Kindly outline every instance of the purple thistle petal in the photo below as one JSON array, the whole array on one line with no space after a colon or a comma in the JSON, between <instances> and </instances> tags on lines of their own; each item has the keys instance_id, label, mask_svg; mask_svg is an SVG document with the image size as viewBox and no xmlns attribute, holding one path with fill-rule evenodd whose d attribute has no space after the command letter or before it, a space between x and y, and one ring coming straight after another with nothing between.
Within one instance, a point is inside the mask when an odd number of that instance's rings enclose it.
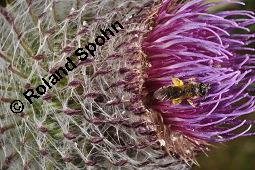
<instances>
[{"instance_id":1,"label":"purple thistle petal","mask_svg":"<svg viewBox=\"0 0 255 170\"><path fill-rule=\"evenodd\" d=\"M254 132L250 132L254 121L237 119L241 116L250 114L255 111L255 98L248 93L249 86L255 81L254 70L254 53L255 49L247 46L255 42L254 35L247 26L255 23L254 12L243 10L226 11L213 13L208 13L208 8L212 6L229 3L244 5L244 2L239 2L223 1L211 3L207 3L203 0L194 0L186 3L178 4L175 9L170 9L171 4L171 0L165 0L162 3L155 18L155 25L144 38L142 45L143 51L147 56L150 66L146 68L147 77L144 84L146 90L151 99L149 108L160 113L164 124L173 131L178 131L188 137L203 140L207 142L223 142L235 139L241 136L247 136L254 135ZM196 82L209 84L210 88L208 94L203 97L198 97L192 101L198 105L194 107L183 101L177 105L173 105L170 100L161 101L157 100L152 97L155 91L162 87L171 85L173 77L179 78L187 85L189 78L195 78ZM241 30L246 32L242 34L232 33L236 30ZM248 127L240 133L240 129L244 126ZM232 17L241 17L243 18L228 19Z\"/></svg>"}]
</instances>

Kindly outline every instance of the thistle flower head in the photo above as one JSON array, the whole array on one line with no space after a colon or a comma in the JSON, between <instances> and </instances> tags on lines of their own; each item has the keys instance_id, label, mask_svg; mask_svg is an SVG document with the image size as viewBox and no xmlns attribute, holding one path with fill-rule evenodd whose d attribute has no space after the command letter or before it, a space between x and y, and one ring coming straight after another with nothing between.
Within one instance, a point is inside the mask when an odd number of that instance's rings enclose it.
<instances>
[{"instance_id":1,"label":"thistle flower head","mask_svg":"<svg viewBox=\"0 0 255 170\"><path fill-rule=\"evenodd\" d=\"M237 119L254 111L254 98L248 92L249 85L254 81L254 56L251 54L253 50L249 45L254 42L254 34L250 33L248 27L254 23L254 14L249 11L230 11L210 13L207 8L227 2L207 3L202 0L193 0L183 3L172 0L159 1L155 0L122 1L108 0L46 0L17 0L5 8L0 7L0 81L0 165L1 169L99 169L105 168L152 169L188 169L184 161L193 161L196 151L205 150L206 143L227 141L241 136L254 135L251 130L252 121ZM107 40L103 46L98 46L94 55L81 62L76 61L77 67L69 73L42 96L31 104L24 99L23 92L28 89L33 89L43 83L42 79L55 72L60 67L65 65L67 57L74 60L76 56L72 53L78 48L83 48L89 43L94 42L101 29L106 30L114 21L119 21L125 29ZM201 85L200 94L196 99L192 99L194 106L188 105L186 100L175 106L169 101L161 101L154 98L155 92L162 87L171 86L173 77L186 86L191 79ZM25 110L19 114L12 113L9 103L18 98L24 102ZM243 126L248 128L241 132L233 132Z\"/></svg>"},{"instance_id":2,"label":"thistle flower head","mask_svg":"<svg viewBox=\"0 0 255 170\"><path fill-rule=\"evenodd\" d=\"M165 134L162 138L169 138L169 148L173 147L173 143L178 143L181 135L188 140L194 142L184 149L198 149L197 144L200 145L210 142L225 142L241 136L255 135L251 128L254 122L249 120L245 120L242 116L252 113L255 109L254 103L255 101L249 90L250 86L255 80L254 71L254 49L252 45L255 36L249 28L255 21L254 13L250 11L240 10L212 12L208 9L215 6L230 3L243 5L243 3L234 1L205 2L204 0L194 0L175 5L172 0L164 0L155 15L149 32L145 36L142 44L144 53L146 54L149 64L146 71L147 77L144 85L147 91L147 98L151 98L147 102L147 106L154 112L160 115L160 120L169 133ZM161 100L155 99L155 92L162 87L174 86L172 80L173 78L177 78L184 82L183 88L185 89L191 80L197 83L202 83L210 88L205 89L209 91L203 96L195 95L196 98L191 98L193 105L188 103L187 99L178 104L172 104L172 100ZM174 144L176 149L182 152L183 145ZM167 98L171 97L171 94L167 94ZM188 155L184 153L181 155Z\"/></svg>"}]
</instances>

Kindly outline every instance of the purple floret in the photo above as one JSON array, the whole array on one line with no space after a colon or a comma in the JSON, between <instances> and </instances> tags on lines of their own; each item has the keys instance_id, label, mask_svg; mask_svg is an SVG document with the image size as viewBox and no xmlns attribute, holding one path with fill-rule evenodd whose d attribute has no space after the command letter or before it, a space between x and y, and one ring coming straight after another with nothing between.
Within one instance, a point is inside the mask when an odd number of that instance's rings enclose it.
<instances>
[{"instance_id":1,"label":"purple floret","mask_svg":"<svg viewBox=\"0 0 255 170\"><path fill-rule=\"evenodd\" d=\"M250 86L255 80L255 58L253 45L255 41L255 34L248 28L255 23L255 16L253 11L238 10L210 13L207 8L228 3L239 4L244 5L243 2L234 2L226 1L206 3L204 0L193 0L186 3L178 4L176 8L172 8L171 0L165 0L160 7L155 19L154 25L149 33L144 37L143 44L143 50L150 64L146 71L148 77L144 83L150 97L158 89L164 86L168 86L172 84L171 78L174 77L181 79L186 85L190 78L195 78L195 82L209 84L210 88L206 96L197 98L192 100L198 107L193 107L185 101L177 105L173 105L171 101L161 101L153 99L150 104L150 108L160 113L165 124L172 130L180 132L189 137L200 139L210 142L223 142L231 140L241 136L247 136L255 134L252 130L252 126L255 121L247 120L240 116L251 114L255 111L254 97L248 90Z\"/></svg>"}]
</instances>

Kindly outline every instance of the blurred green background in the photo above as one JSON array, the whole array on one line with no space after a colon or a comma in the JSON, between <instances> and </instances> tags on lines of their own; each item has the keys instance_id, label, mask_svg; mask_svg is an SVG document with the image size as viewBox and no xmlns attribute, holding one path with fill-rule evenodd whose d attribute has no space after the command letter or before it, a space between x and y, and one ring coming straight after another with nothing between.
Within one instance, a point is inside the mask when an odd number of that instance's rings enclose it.
<instances>
[{"instance_id":1,"label":"blurred green background","mask_svg":"<svg viewBox=\"0 0 255 170\"><path fill-rule=\"evenodd\" d=\"M208 157L204 154L199 156L198 159L197 159L200 165L199 167L195 166L191 169L194 170L255 170L255 137L242 137L231 142L215 145L215 147L212 147L210 152L208 152ZM224 10L229 9L237 9L242 10L246 9L251 10L255 12L255 0L244 0L242 1L246 3L246 6L228 6L223 7ZM255 24L252 29L255 30ZM253 117L254 119L255 117L255 112ZM209 0L212 1L214 0Z\"/></svg>"},{"instance_id":2,"label":"blurred green background","mask_svg":"<svg viewBox=\"0 0 255 170\"><path fill-rule=\"evenodd\" d=\"M234 140L234 141L223 144L221 144L215 145L215 148L211 148L212 151L208 152L208 158L206 155L202 155L198 157L198 161L200 165L200 167L193 167L192 170L255 170L255 137L242 137L242 138Z\"/></svg>"}]
</instances>

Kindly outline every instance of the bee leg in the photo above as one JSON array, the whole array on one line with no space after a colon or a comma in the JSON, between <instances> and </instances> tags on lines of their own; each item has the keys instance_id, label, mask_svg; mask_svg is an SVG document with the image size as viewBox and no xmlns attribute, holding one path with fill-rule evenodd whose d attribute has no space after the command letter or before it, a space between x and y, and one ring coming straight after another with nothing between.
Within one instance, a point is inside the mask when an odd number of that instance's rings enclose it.
<instances>
[{"instance_id":1,"label":"bee leg","mask_svg":"<svg viewBox=\"0 0 255 170\"><path fill-rule=\"evenodd\" d=\"M179 98L175 99L173 99L172 102L173 105L179 104L183 101Z\"/></svg>"},{"instance_id":2,"label":"bee leg","mask_svg":"<svg viewBox=\"0 0 255 170\"><path fill-rule=\"evenodd\" d=\"M196 105L189 99L187 100L188 102L192 107L196 107Z\"/></svg>"},{"instance_id":3,"label":"bee leg","mask_svg":"<svg viewBox=\"0 0 255 170\"><path fill-rule=\"evenodd\" d=\"M183 81L178 78L174 78L173 76L172 81L173 85L179 87L183 86L184 85Z\"/></svg>"},{"instance_id":4,"label":"bee leg","mask_svg":"<svg viewBox=\"0 0 255 170\"><path fill-rule=\"evenodd\" d=\"M188 80L189 84L197 84L195 82L195 78L189 78Z\"/></svg>"}]
</instances>

